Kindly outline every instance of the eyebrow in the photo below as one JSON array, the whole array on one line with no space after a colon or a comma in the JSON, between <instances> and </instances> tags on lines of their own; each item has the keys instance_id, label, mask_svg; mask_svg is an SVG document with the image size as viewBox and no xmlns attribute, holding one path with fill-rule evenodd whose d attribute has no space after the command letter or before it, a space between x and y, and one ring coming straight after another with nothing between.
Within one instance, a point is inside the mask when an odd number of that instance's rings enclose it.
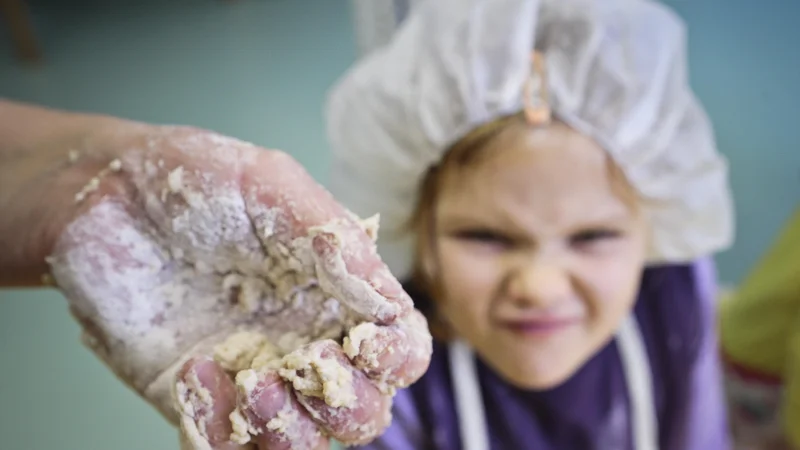
<instances>
[{"instance_id":1,"label":"eyebrow","mask_svg":"<svg viewBox=\"0 0 800 450\"><path fill-rule=\"evenodd\" d=\"M481 228L492 229L512 234L527 234L528 232L525 227L520 226L519 222L510 217L506 214L494 214L490 212L481 217L472 213L467 213L460 212L445 215L438 221L440 227L446 231L450 232L462 229L477 228Z\"/></svg>"},{"instance_id":2,"label":"eyebrow","mask_svg":"<svg viewBox=\"0 0 800 450\"><path fill-rule=\"evenodd\" d=\"M450 230L454 229L475 227L498 228L511 229L511 232L528 233L527 227L521 226L519 221L506 212L496 211L494 214L488 213L481 217L473 213L456 212L443 215L439 221L443 228ZM567 224L562 228L568 228L576 230L620 224L630 219L629 212L616 212L605 214L599 214L595 217L583 219L575 223Z\"/></svg>"}]
</instances>

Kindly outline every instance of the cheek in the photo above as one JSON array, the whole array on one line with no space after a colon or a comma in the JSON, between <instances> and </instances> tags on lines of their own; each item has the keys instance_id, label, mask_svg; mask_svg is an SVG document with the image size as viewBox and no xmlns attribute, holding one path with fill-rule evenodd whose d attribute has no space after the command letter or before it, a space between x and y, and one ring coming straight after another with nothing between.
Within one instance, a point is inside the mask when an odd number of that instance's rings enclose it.
<instances>
[{"instance_id":1,"label":"cheek","mask_svg":"<svg viewBox=\"0 0 800 450\"><path fill-rule=\"evenodd\" d=\"M486 321L488 316L487 312L489 308L493 297L501 281L501 266L499 257L485 254L478 255L466 246L450 240L443 239L438 246L439 263L437 269L438 281L443 289L444 297L440 306L449 318L453 321L468 321L473 322Z\"/></svg>"},{"instance_id":2,"label":"cheek","mask_svg":"<svg viewBox=\"0 0 800 450\"><path fill-rule=\"evenodd\" d=\"M602 319L615 320L623 316L631 309L636 298L644 264L643 253L634 246L630 246L600 257L581 257L578 266L578 275L588 303L595 316Z\"/></svg>"}]
</instances>

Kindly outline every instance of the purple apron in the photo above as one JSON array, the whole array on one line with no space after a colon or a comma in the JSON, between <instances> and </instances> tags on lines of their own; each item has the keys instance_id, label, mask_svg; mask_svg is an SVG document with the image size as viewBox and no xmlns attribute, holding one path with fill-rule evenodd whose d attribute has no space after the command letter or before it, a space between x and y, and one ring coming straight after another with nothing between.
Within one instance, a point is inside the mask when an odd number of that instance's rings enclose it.
<instances>
[{"instance_id":1,"label":"purple apron","mask_svg":"<svg viewBox=\"0 0 800 450\"><path fill-rule=\"evenodd\" d=\"M654 445L660 450L729 450L729 444L716 340L713 277L709 260L692 265L661 266L645 270L634 314L649 365L651 394L655 425ZM628 374L624 371L619 339L615 339L603 348L564 384L546 391L525 391L512 386L502 380L478 358L474 359L485 421L486 439L491 450L645 450L634 446L634 431ZM463 450L461 431L465 414L459 414L451 361L451 348L436 342L430 369L416 384L398 393L395 399L393 424L380 439L364 448L374 450ZM408 285L408 290L421 310L431 307L430 302Z\"/></svg>"}]
</instances>

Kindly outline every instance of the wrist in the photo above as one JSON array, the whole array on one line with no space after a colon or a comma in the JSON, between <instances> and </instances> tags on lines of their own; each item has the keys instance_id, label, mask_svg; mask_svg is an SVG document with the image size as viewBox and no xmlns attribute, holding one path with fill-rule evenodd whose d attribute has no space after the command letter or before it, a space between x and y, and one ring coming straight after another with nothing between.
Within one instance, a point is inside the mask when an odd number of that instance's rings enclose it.
<instances>
[{"instance_id":1,"label":"wrist","mask_svg":"<svg viewBox=\"0 0 800 450\"><path fill-rule=\"evenodd\" d=\"M98 171L97 166L110 163L112 152L87 152L93 142L100 140L114 129L127 129L123 120L97 115L69 113L0 102L0 155L0 217L0 286L35 286L43 284L43 275L47 273L46 257L63 229L86 206L75 200L75 195Z\"/></svg>"}]
</instances>

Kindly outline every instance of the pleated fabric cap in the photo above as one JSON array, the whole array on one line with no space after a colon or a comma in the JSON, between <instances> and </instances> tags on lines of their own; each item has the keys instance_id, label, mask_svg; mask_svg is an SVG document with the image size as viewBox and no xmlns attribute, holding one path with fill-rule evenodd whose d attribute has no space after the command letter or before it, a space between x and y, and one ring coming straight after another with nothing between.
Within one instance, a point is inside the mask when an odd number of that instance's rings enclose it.
<instances>
[{"instance_id":1,"label":"pleated fabric cap","mask_svg":"<svg viewBox=\"0 0 800 450\"><path fill-rule=\"evenodd\" d=\"M380 253L398 277L408 275L413 238L400 236L400 229L410 218L421 182L430 167L440 161L447 149L477 126L523 110L531 104L531 88L541 81L549 113L597 141L613 158L643 199L645 212L652 227L649 254L650 263L685 262L725 249L733 239L733 207L727 176L727 162L718 151L711 122L688 84L686 34L684 23L663 4L647 0L427 0L413 9L390 41L355 64L332 88L325 113L333 156L332 191L337 198L362 217L379 213L381 226ZM534 51L541 55L542 73L536 73L531 62Z\"/></svg>"}]
</instances>

